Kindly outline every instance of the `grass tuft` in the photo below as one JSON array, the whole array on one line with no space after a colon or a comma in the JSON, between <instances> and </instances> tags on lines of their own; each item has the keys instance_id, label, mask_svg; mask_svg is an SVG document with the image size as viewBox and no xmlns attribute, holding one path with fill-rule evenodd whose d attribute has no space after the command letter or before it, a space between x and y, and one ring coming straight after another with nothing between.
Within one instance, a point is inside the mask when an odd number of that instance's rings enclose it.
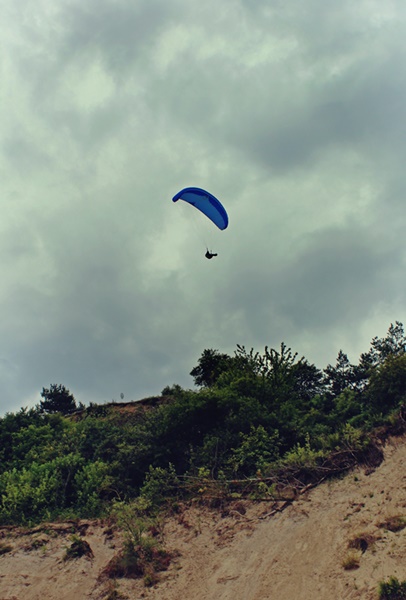
<instances>
[{"instance_id":1,"label":"grass tuft","mask_svg":"<svg viewBox=\"0 0 406 600\"><path fill-rule=\"evenodd\" d=\"M342 562L342 565L345 570L354 570L359 568L360 564L360 555L359 551L352 550L347 553Z\"/></svg>"},{"instance_id":2,"label":"grass tuft","mask_svg":"<svg viewBox=\"0 0 406 600\"><path fill-rule=\"evenodd\" d=\"M399 515L395 515L388 518L384 521L378 524L378 526L384 529L388 530L392 532L396 532L400 531L406 527L406 517Z\"/></svg>"}]
</instances>

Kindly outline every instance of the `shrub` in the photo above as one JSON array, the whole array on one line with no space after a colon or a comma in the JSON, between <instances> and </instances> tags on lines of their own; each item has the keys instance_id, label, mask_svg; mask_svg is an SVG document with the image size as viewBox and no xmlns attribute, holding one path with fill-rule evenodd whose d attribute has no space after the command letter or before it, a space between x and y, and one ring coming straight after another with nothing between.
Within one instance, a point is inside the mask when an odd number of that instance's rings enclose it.
<instances>
[{"instance_id":1,"label":"shrub","mask_svg":"<svg viewBox=\"0 0 406 600\"><path fill-rule=\"evenodd\" d=\"M159 506L165 497L175 494L179 487L179 479L178 479L173 465L170 463L167 469L159 467L155 468L150 465L148 473L146 475L144 483L140 491L142 497L146 498L152 505Z\"/></svg>"},{"instance_id":2,"label":"shrub","mask_svg":"<svg viewBox=\"0 0 406 600\"><path fill-rule=\"evenodd\" d=\"M102 506L102 499L100 496L101 492L107 490L111 482L111 478L109 475L109 466L100 460L94 462L90 462L84 465L74 476L74 486L76 491L77 501L77 506L82 516L86 516L92 517L99 514Z\"/></svg>"},{"instance_id":3,"label":"shrub","mask_svg":"<svg viewBox=\"0 0 406 600\"><path fill-rule=\"evenodd\" d=\"M387 582L380 582L378 590L379 596L379 600L406 600L406 581L400 582L396 577L392 576Z\"/></svg>"},{"instance_id":4,"label":"shrub","mask_svg":"<svg viewBox=\"0 0 406 600\"><path fill-rule=\"evenodd\" d=\"M230 461L233 466L234 472L242 471L243 473L250 474L254 473L259 469L263 469L266 465L275 461L279 458L279 448L280 446L279 433L276 429L270 435L262 425L255 427L251 425L250 434L245 434L241 433L241 445L237 448L232 450L232 456Z\"/></svg>"},{"instance_id":5,"label":"shrub","mask_svg":"<svg viewBox=\"0 0 406 600\"><path fill-rule=\"evenodd\" d=\"M116 519L118 526L124 531L124 541L122 550L112 558L102 573L102 577L106 577L110 579L119 578L144 578L144 583L147 587L155 584L158 578L157 573L167 569L170 563L171 555L162 548L156 535L159 530L156 520L148 516L151 505L150 501L142 497L130 503L116 502L112 511L112 516Z\"/></svg>"},{"instance_id":6,"label":"shrub","mask_svg":"<svg viewBox=\"0 0 406 600\"><path fill-rule=\"evenodd\" d=\"M298 443L291 450L286 453L280 462L281 466L299 468L303 467L310 468L317 466L319 460L325 456L325 452L322 450L315 450L311 448L310 437L307 433L306 437L306 441L304 446Z\"/></svg>"},{"instance_id":7,"label":"shrub","mask_svg":"<svg viewBox=\"0 0 406 600\"><path fill-rule=\"evenodd\" d=\"M64 560L66 561L86 556L93 559L93 552L90 547L89 543L79 536L75 535L71 535L71 544L66 550L63 561Z\"/></svg>"},{"instance_id":8,"label":"shrub","mask_svg":"<svg viewBox=\"0 0 406 600\"><path fill-rule=\"evenodd\" d=\"M29 469L24 468L21 470L13 469L2 474L0 478L0 491L1 495L0 508L0 522L5 524L22 523L27 523L49 516L49 510L58 504L58 490L60 486L58 475L50 464L40 465L33 463Z\"/></svg>"},{"instance_id":9,"label":"shrub","mask_svg":"<svg viewBox=\"0 0 406 600\"><path fill-rule=\"evenodd\" d=\"M158 581L157 573L166 570L170 564L171 556L168 552L159 547L155 541L149 538L147 542L144 538L143 544L135 545L129 538L124 542L123 549L111 559L103 571L100 577L109 579L122 578L137 579L143 577L145 586L150 586L154 584Z\"/></svg>"},{"instance_id":10,"label":"shrub","mask_svg":"<svg viewBox=\"0 0 406 600\"><path fill-rule=\"evenodd\" d=\"M119 527L124 533L126 540L128 540L134 545L140 545L145 538L148 530L153 524L153 519L148 516L151 508L151 503L145 499L140 497L131 502L115 502L111 511L111 515L116 521Z\"/></svg>"}]
</instances>

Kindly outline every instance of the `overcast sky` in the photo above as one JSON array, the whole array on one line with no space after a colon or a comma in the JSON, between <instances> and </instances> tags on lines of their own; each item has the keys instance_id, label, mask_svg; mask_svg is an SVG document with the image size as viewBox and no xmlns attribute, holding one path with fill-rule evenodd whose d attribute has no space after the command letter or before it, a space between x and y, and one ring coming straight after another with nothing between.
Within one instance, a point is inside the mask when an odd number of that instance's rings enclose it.
<instances>
[{"instance_id":1,"label":"overcast sky","mask_svg":"<svg viewBox=\"0 0 406 600\"><path fill-rule=\"evenodd\" d=\"M278 349L282 341L320 368L334 362L340 348L355 363L375 335L383 337L392 321L406 322L405 234L406 160L406 5L400 0L221 0L3 0L0 30L0 267L0 413L38 404L42 388L58 382L68 387L78 401L108 402L123 395L128 400L158 394L171 383L194 387L189 373L205 348L214 348L232 355L238 343L260 351L267 345ZM229 214L229 228L221 233L171 199L178 190L189 185L207 188L222 201ZM211 261L204 259L206 242L220 255Z\"/></svg>"}]
</instances>

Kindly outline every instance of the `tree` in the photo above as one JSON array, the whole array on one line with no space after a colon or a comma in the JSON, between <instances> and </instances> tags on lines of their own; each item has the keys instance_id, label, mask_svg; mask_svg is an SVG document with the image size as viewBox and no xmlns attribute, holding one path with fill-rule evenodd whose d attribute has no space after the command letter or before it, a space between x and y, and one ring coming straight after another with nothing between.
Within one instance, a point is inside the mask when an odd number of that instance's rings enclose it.
<instances>
[{"instance_id":1,"label":"tree","mask_svg":"<svg viewBox=\"0 0 406 600\"><path fill-rule=\"evenodd\" d=\"M310 401L316 396L321 395L325 390L325 384L323 380L323 373L314 364L310 364L306 359L303 358L292 366L292 372L294 376L294 391L297 392L301 400L306 401Z\"/></svg>"},{"instance_id":2,"label":"tree","mask_svg":"<svg viewBox=\"0 0 406 600\"><path fill-rule=\"evenodd\" d=\"M374 337L371 342L371 347L369 351L361 354L359 364L354 367L355 384L358 390L362 392L366 390L370 378L376 369L383 364L389 357L406 355L406 337L404 331L403 324L395 320L395 324L391 323L388 329L387 335L383 338Z\"/></svg>"},{"instance_id":3,"label":"tree","mask_svg":"<svg viewBox=\"0 0 406 600\"><path fill-rule=\"evenodd\" d=\"M190 374L194 379L195 385L202 387L210 387L214 385L221 374L229 369L233 362L233 358L228 355L212 349L205 349L198 361L198 365L191 370Z\"/></svg>"},{"instance_id":4,"label":"tree","mask_svg":"<svg viewBox=\"0 0 406 600\"><path fill-rule=\"evenodd\" d=\"M347 356L341 349L338 354L335 367L329 364L324 370L326 383L332 396L336 397L347 388L352 388L355 380L354 367L350 362Z\"/></svg>"},{"instance_id":5,"label":"tree","mask_svg":"<svg viewBox=\"0 0 406 600\"><path fill-rule=\"evenodd\" d=\"M376 368L371 375L366 393L367 398L372 408L377 412L385 414L397 407L406 402L406 352L402 355L389 355L383 364Z\"/></svg>"},{"instance_id":6,"label":"tree","mask_svg":"<svg viewBox=\"0 0 406 600\"><path fill-rule=\"evenodd\" d=\"M300 384L299 369L303 367L305 363L305 359L303 357L297 361L298 354L294 352L282 342L280 346L280 351L265 346L263 354L255 352L252 348L248 353L244 346L237 345L236 358L237 364L241 365L244 372L249 373L257 379L258 386L256 386L261 401L270 404L282 405L286 400L292 399Z\"/></svg>"},{"instance_id":7,"label":"tree","mask_svg":"<svg viewBox=\"0 0 406 600\"><path fill-rule=\"evenodd\" d=\"M44 388L42 389L41 396L44 400L40 401L39 408L41 413L53 413L70 414L83 407L81 403L78 406L74 397L65 386L58 384L51 384L50 389Z\"/></svg>"},{"instance_id":8,"label":"tree","mask_svg":"<svg viewBox=\"0 0 406 600\"><path fill-rule=\"evenodd\" d=\"M396 320L395 325L391 323L388 329L387 335L383 338L374 337L371 342L371 347L368 353L361 354L360 361L360 365L366 364L369 367L375 367L384 363L387 358L392 355L395 356L406 354L406 337L402 323Z\"/></svg>"}]
</instances>

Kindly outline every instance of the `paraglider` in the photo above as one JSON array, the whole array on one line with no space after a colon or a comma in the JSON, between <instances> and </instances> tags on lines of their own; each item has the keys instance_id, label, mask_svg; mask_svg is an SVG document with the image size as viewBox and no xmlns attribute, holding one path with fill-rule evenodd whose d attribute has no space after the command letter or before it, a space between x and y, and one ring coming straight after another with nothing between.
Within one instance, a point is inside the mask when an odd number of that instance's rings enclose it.
<instances>
[{"instance_id":1,"label":"paraglider","mask_svg":"<svg viewBox=\"0 0 406 600\"><path fill-rule=\"evenodd\" d=\"M187 187L178 192L173 198L173 203L181 200L193 206L206 216L218 229L223 230L227 228L228 224L228 216L224 207L218 199L210 193L200 188L194 187ZM216 253L212 253L207 247L205 257L211 259L217 255Z\"/></svg>"}]
</instances>

